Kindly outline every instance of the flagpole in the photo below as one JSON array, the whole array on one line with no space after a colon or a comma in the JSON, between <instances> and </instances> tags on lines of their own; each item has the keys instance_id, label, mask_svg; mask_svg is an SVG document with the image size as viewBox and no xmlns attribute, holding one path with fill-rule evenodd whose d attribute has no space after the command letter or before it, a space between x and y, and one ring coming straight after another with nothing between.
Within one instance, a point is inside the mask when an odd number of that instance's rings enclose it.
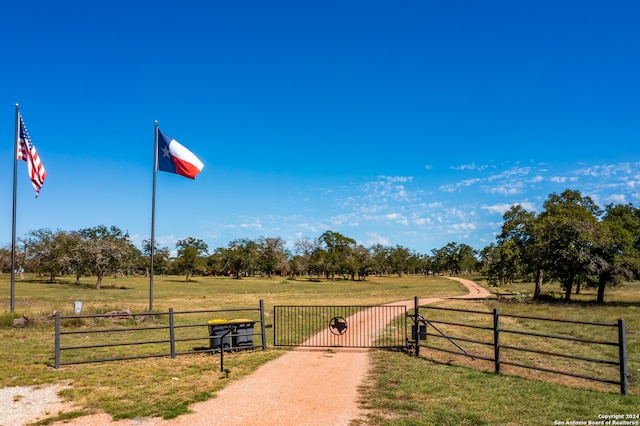
<instances>
[{"instance_id":1,"label":"flagpole","mask_svg":"<svg viewBox=\"0 0 640 426\"><path fill-rule=\"evenodd\" d=\"M13 313L15 304L15 273L16 241L16 216L17 194L17 155L19 132L19 104L15 103L16 110L15 115L14 140L13 161L13 193L12 216L12 235L11 258L11 275L10 298L10 312Z\"/></svg>"},{"instance_id":2,"label":"flagpole","mask_svg":"<svg viewBox=\"0 0 640 426\"><path fill-rule=\"evenodd\" d=\"M155 207L156 185L156 179L158 152L158 121L154 120L154 162L153 173L152 196L151 228L150 255L150 279L149 302L149 312L151 312L153 307L153 295L154 273L154 263L155 241Z\"/></svg>"}]
</instances>

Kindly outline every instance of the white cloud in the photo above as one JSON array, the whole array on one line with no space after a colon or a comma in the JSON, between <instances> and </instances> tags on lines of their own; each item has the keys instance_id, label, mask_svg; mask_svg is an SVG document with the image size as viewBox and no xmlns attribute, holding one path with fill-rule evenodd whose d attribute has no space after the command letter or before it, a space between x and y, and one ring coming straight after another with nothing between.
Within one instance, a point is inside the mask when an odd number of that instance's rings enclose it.
<instances>
[{"instance_id":1,"label":"white cloud","mask_svg":"<svg viewBox=\"0 0 640 426\"><path fill-rule=\"evenodd\" d=\"M476 224L472 223L459 223L455 224L449 225L447 233L450 234L455 234L462 233L475 230L476 228Z\"/></svg>"},{"instance_id":2,"label":"white cloud","mask_svg":"<svg viewBox=\"0 0 640 426\"><path fill-rule=\"evenodd\" d=\"M439 190L443 192L453 192L483 182L498 182L493 187L488 186L484 188L484 191L491 194L498 194L508 196L522 194L525 180L518 178L523 178L527 176L531 173L531 167L513 167L513 168L494 174L482 179L478 178L465 180L452 184L440 185ZM542 177L539 175L533 178L533 182L541 181ZM462 167L469 167L467 166L459 166Z\"/></svg>"},{"instance_id":3,"label":"white cloud","mask_svg":"<svg viewBox=\"0 0 640 426\"><path fill-rule=\"evenodd\" d=\"M582 175L596 177L611 177L615 175L629 175L634 173L634 169L637 170L640 166L640 162L634 163L623 163L599 165L579 169L574 172L578 175Z\"/></svg>"},{"instance_id":4,"label":"white cloud","mask_svg":"<svg viewBox=\"0 0 640 426\"><path fill-rule=\"evenodd\" d=\"M474 163L469 163L471 164L467 164L458 166L452 166L451 169L456 170L462 171L465 170L472 170L483 171L487 169L489 167L486 165L477 165Z\"/></svg>"},{"instance_id":5,"label":"white cloud","mask_svg":"<svg viewBox=\"0 0 640 426\"><path fill-rule=\"evenodd\" d=\"M314 232L317 232L318 228L308 223L299 223L297 226L302 229L307 230Z\"/></svg>"},{"instance_id":6,"label":"white cloud","mask_svg":"<svg viewBox=\"0 0 640 426\"><path fill-rule=\"evenodd\" d=\"M355 214L351 213L352 214L342 214L336 215L330 218L331 224L334 226L342 226L346 225L350 227L358 227L359 225L357 218Z\"/></svg>"},{"instance_id":7,"label":"white cloud","mask_svg":"<svg viewBox=\"0 0 640 426\"><path fill-rule=\"evenodd\" d=\"M608 197L607 198L608 200L615 204L627 204L626 197L624 194L612 194Z\"/></svg>"},{"instance_id":8,"label":"white cloud","mask_svg":"<svg viewBox=\"0 0 640 426\"><path fill-rule=\"evenodd\" d=\"M143 240L151 238L147 235L133 234L129 236L130 241L137 247L141 247L143 243ZM156 240L157 242L157 238L154 237Z\"/></svg>"},{"instance_id":9,"label":"white cloud","mask_svg":"<svg viewBox=\"0 0 640 426\"><path fill-rule=\"evenodd\" d=\"M597 177L599 174L599 166L592 166L594 167L583 168L575 171L576 175L590 176Z\"/></svg>"},{"instance_id":10,"label":"white cloud","mask_svg":"<svg viewBox=\"0 0 640 426\"><path fill-rule=\"evenodd\" d=\"M493 194L497 194L505 196L516 195L522 193L522 184L514 184L512 185L505 185L494 187L488 187L484 190L488 193Z\"/></svg>"},{"instance_id":11,"label":"white cloud","mask_svg":"<svg viewBox=\"0 0 640 426\"><path fill-rule=\"evenodd\" d=\"M456 208L452 208L447 210L447 216L451 217L455 217L464 220L466 217L467 210Z\"/></svg>"},{"instance_id":12,"label":"white cloud","mask_svg":"<svg viewBox=\"0 0 640 426\"><path fill-rule=\"evenodd\" d=\"M413 222L417 225L428 225L432 223L431 219L429 218L418 218L413 220Z\"/></svg>"},{"instance_id":13,"label":"white cloud","mask_svg":"<svg viewBox=\"0 0 640 426\"><path fill-rule=\"evenodd\" d=\"M557 183L564 183L567 181L567 177L563 177L555 176L548 179L552 182Z\"/></svg>"},{"instance_id":14,"label":"white cloud","mask_svg":"<svg viewBox=\"0 0 640 426\"><path fill-rule=\"evenodd\" d=\"M164 236L154 236L154 238L156 245L160 247L164 247L175 248L176 243L177 243L180 238L175 237L174 235L168 235Z\"/></svg>"},{"instance_id":15,"label":"white cloud","mask_svg":"<svg viewBox=\"0 0 640 426\"><path fill-rule=\"evenodd\" d=\"M380 178L389 182L412 182L413 178L412 176L387 176L382 175Z\"/></svg>"},{"instance_id":16,"label":"white cloud","mask_svg":"<svg viewBox=\"0 0 640 426\"><path fill-rule=\"evenodd\" d=\"M486 205L481 207L482 209L487 211L490 213L504 215L505 212L509 210L512 206L516 205L520 205L524 209L528 211L535 211L535 205L530 202L518 202L516 203L503 203L492 205Z\"/></svg>"},{"instance_id":17,"label":"white cloud","mask_svg":"<svg viewBox=\"0 0 640 426\"><path fill-rule=\"evenodd\" d=\"M405 186L399 183L412 183L414 177L410 176L397 176L393 177L389 176L379 176L380 180L376 180L364 183L360 188L364 193L364 197L368 203L375 203L386 202L388 198L397 201L410 202L415 200L416 195L411 193Z\"/></svg>"},{"instance_id":18,"label":"white cloud","mask_svg":"<svg viewBox=\"0 0 640 426\"><path fill-rule=\"evenodd\" d=\"M529 167L514 167L497 174L489 176L487 179L488 181L492 181L500 179L512 178L515 176L525 176L529 174L532 168Z\"/></svg>"},{"instance_id":19,"label":"white cloud","mask_svg":"<svg viewBox=\"0 0 640 426\"><path fill-rule=\"evenodd\" d=\"M528 211L536 211L537 209L536 205L530 202L519 202L521 203L516 203L514 204L519 205L524 209Z\"/></svg>"},{"instance_id":20,"label":"white cloud","mask_svg":"<svg viewBox=\"0 0 640 426\"><path fill-rule=\"evenodd\" d=\"M262 229L262 225L259 223L241 223L243 224L239 224L239 227L243 229L255 229L260 230Z\"/></svg>"},{"instance_id":21,"label":"white cloud","mask_svg":"<svg viewBox=\"0 0 640 426\"><path fill-rule=\"evenodd\" d=\"M502 215L511 208L513 204L501 203L502 204L498 204L490 206L482 206L481 208L491 213L496 213Z\"/></svg>"},{"instance_id":22,"label":"white cloud","mask_svg":"<svg viewBox=\"0 0 640 426\"><path fill-rule=\"evenodd\" d=\"M389 246L389 239L386 237L381 236L374 232L372 233L367 233L367 241L366 246L369 247L378 244L385 246Z\"/></svg>"},{"instance_id":23,"label":"white cloud","mask_svg":"<svg viewBox=\"0 0 640 426\"><path fill-rule=\"evenodd\" d=\"M409 225L408 224L407 218L402 215L397 213L392 213L385 215L385 219L398 223L405 225Z\"/></svg>"},{"instance_id":24,"label":"white cloud","mask_svg":"<svg viewBox=\"0 0 640 426\"><path fill-rule=\"evenodd\" d=\"M474 179L470 179L464 180L454 184L449 184L440 186L439 189L440 190L444 192L453 192L460 188L467 187L474 185L476 183L481 182L481 179L476 178Z\"/></svg>"},{"instance_id":25,"label":"white cloud","mask_svg":"<svg viewBox=\"0 0 640 426\"><path fill-rule=\"evenodd\" d=\"M448 185L443 185L438 188L440 191L445 192L454 192L456 189L455 185L451 184L446 184Z\"/></svg>"}]
</instances>

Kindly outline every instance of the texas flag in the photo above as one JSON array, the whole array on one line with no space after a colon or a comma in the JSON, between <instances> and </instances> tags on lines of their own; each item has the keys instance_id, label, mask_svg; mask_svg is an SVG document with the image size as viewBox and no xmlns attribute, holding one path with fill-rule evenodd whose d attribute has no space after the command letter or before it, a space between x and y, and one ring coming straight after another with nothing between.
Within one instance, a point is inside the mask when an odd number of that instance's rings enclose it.
<instances>
[{"instance_id":1,"label":"texas flag","mask_svg":"<svg viewBox=\"0 0 640 426\"><path fill-rule=\"evenodd\" d=\"M196 175L201 171L204 166L202 162L190 151L174 139L170 138L158 129L157 169L165 172L177 174L188 178L195 179Z\"/></svg>"}]
</instances>

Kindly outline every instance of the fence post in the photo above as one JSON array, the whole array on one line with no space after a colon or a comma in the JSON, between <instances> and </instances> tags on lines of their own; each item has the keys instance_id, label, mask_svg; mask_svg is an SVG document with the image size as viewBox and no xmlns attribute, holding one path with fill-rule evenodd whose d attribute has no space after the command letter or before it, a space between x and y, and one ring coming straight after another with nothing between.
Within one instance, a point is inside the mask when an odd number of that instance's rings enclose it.
<instances>
[{"instance_id":1,"label":"fence post","mask_svg":"<svg viewBox=\"0 0 640 426\"><path fill-rule=\"evenodd\" d=\"M418 322L419 310L419 300L418 296L414 296L414 323L412 329L415 330L415 336L415 342L416 348L415 353L416 357L420 357L420 349L419 326Z\"/></svg>"},{"instance_id":2,"label":"fence post","mask_svg":"<svg viewBox=\"0 0 640 426\"><path fill-rule=\"evenodd\" d=\"M262 341L262 345L263 351L267 351L266 342L266 331L265 318L264 307L264 303L262 299L261 298L259 302L260 304L260 317L261 325Z\"/></svg>"},{"instance_id":3,"label":"fence post","mask_svg":"<svg viewBox=\"0 0 640 426\"><path fill-rule=\"evenodd\" d=\"M620 371L620 378L621 392L623 395L627 395L628 391L627 359L626 348L626 337L625 324L624 319L619 319L618 322L619 353Z\"/></svg>"},{"instance_id":4,"label":"fence post","mask_svg":"<svg viewBox=\"0 0 640 426\"><path fill-rule=\"evenodd\" d=\"M493 318L494 340L494 353L495 371L496 375L501 373L500 368L501 368L500 359L501 354L500 351L500 345L499 322L499 312L497 308L493 308Z\"/></svg>"},{"instance_id":5,"label":"fence post","mask_svg":"<svg viewBox=\"0 0 640 426\"><path fill-rule=\"evenodd\" d=\"M170 349L171 357L173 360L176 356L175 345L175 337L174 316L174 312L173 308L169 308L169 322L170 344Z\"/></svg>"},{"instance_id":6,"label":"fence post","mask_svg":"<svg viewBox=\"0 0 640 426\"><path fill-rule=\"evenodd\" d=\"M55 368L59 370L60 364L60 313L56 311L55 316Z\"/></svg>"}]
</instances>

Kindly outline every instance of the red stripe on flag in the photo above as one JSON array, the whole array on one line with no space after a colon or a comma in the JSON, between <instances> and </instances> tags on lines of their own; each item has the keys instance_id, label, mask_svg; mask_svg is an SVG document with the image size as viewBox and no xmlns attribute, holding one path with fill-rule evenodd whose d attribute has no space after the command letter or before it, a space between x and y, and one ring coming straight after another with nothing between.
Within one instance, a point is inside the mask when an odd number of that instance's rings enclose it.
<instances>
[{"instance_id":1,"label":"red stripe on flag","mask_svg":"<svg viewBox=\"0 0 640 426\"><path fill-rule=\"evenodd\" d=\"M29 177L36 192L36 196L38 195L46 177L46 171L37 153L36 149L31 140L21 115L20 116L20 130L17 159L24 160L27 164L27 166Z\"/></svg>"}]
</instances>

